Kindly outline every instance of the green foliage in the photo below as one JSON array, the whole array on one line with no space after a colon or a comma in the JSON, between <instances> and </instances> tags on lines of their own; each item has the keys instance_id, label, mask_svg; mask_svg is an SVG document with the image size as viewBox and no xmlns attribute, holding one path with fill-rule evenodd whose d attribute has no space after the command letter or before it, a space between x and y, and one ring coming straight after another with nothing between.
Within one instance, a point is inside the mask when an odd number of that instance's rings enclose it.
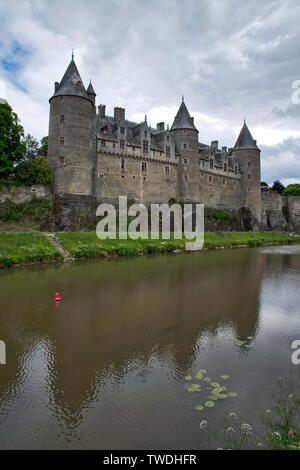
<instances>
[{"instance_id":1,"label":"green foliage","mask_svg":"<svg viewBox=\"0 0 300 470\"><path fill-rule=\"evenodd\" d=\"M219 209L217 209L212 212L212 215L215 219L222 220L228 219L230 215L229 215L228 211Z\"/></svg>"},{"instance_id":2,"label":"green foliage","mask_svg":"<svg viewBox=\"0 0 300 470\"><path fill-rule=\"evenodd\" d=\"M34 221L34 222L43 223L50 217L52 212L52 208L51 204L47 199L41 198L33 198L32 201L18 204L8 200L1 204L0 205L0 220L6 222L10 222L14 221L19 222L24 221L30 219Z\"/></svg>"},{"instance_id":3,"label":"green foliage","mask_svg":"<svg viewBox=\"0 0 300 470\"><path fill-rule=\"evenodd\" d=\"M39 184L50 184L52 181L52 169L46 157L42 155L37 155L24 160L17 165L15 169L15 176L16 180L26 185Z\"/></svg>"},{"instance_id":4,"label":"green foliage","mask_svg":"<svg viewBox=\"0 0 300 470\"><path fill-rule=\"evenodd\" d=\"M40 262L53 260L62 258L61 253L56 249L45 235L38 232L0 232L0 267L7 267L19 263Z\"/></svg>"},{"instance_id":5,"label":"green foliage","mask_svg":"<svg viewBox=\"0 0 300 470\"><path fill-rule=\"evenodd\" d=\"M38 155L39 148L39 144L37 140L32 136L29 134L27 134L24 140L26 147L25 159L31 159Z\"/></svg>"},{"instance_id":6,"label":"green foliage","mask_svg":"<svg viewBox=\"0 0 300 470\"><path fill-rule=\"evenodd\" d=\"M0 179L6 180L10 178L13 174L15 164L21 161L25 154L26 150L26 146L22 140L24 133L23 127L20 124L17 114L13 112L11 107L5 102L0 102Z\"/></svg>"},{"instance_id":7,"label":"green foliage","mask_svg":"<svg viewBox=\"0 0 300 470\"><path fill-rule=\"evenodd\" d=\"M48 148L48 136L46 136L42 138L40 142L40 147L38 151L38 154L46 157L47 156Z\"/></svg>"},{"instance_id":8,"label":"green foliage","mask_svg":"<svg viewBox=\"0 0 300 470\"><path fill-rule=\"evenodd\" d=\"M275 396L274 405L270 410L266 410L264 421L267 426L267 444L269 449L274 450L300 450L300 398L299 393L294 386L293 383L286 383L279 377L278 382L280 390L278 396Z\"/></svg>"},{"instance_id":9,"label":"green foliage","mask_svg":"<svg viewBox=\"0 0 300 470\"><path fill-rule=\"evenodd\" d=\"M282 194L284 196L300 196L300 184L289 184L284 190Z\"/></svg>"},{"instance_id":10,"label":"green foliage","mask_svg":"<svg viewBox=\"0 0 300 470\"><path fill-rule=\"evenodd\" d=\"M276 180L276 182L275 180L271 189L276 192L280 194L282 194L285 188L283 184L278 180Z\"/></svg>"},{"instance_id":11,"label":"green foliage","mask_svg":"<svg viewBox=\"0 0 300 470\"><path fill-rule=\"evenodd\" d=\"M60 241L74 258L84 257L103 256L109 254L124 256L129 256L139 254L160 254L172 252L185 249L185 239L179 240L175 239L165 240L161 239L157 240L145 240L141 239L135 240L128 239L128 240L111 239L101 240L98 239L95 232L61 232L57 235ZM263 243L267 243L278 242L287 243L291 241L299 242L300 236L291 236L286 233L276 232L205 232L205 247L212 248L241 245L256 246Z\"/></svg>"}]
</instances>

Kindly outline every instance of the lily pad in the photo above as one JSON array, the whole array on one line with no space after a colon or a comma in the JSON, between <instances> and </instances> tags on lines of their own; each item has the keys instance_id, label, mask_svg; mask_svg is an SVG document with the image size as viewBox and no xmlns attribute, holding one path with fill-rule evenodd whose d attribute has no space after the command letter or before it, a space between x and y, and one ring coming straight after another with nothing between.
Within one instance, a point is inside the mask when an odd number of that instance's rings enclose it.
<instances>
[{"instance_id":1,"label":"lily pad","mask_svg":"<svg viewBox=\"0 0 300 470\"><path fill-rule=\"evenodd\" d=\"M209 377L205 377L203 380L209 383L210 381L211 383L211 378Z\"/></svg>"},{"instance_id":2,"label":"lily pad","mask_svg":"<svg viewBox=\"0 0 300 470\"><path fill-rule=\"evenodd\" d=\"M204 374L208 373L207 372L205 369L201 369L198 371Z\"/></svg>"},{"instance_id":3,"label":"lily pad","mask_svg":"<svg viewBox=\"0 0 300 470\"><path fill-rule=\"evenodd\" d=\"M203 377L203 373L199 371L196 375L195 378L199 380L201 380Z\"/></svg>"},{"instance_id":4,"label":"lily pad","mask_svg":"<svg viewBox=\"0 0 300 470\"><path fill-rule=\"evenodd\" d=\"M214 401L208 400L210 401L206 401L205 404L206 407L211 408L215 406L215 405Z\"/></svg>"},{"instance_id":5,"label":"lily pad","mask_svg":"<svg viewBox=\"0 0 300 470\"><path fill-rule=\"evenodd\" d=\"M211 382L211 386L215 388L219 388L220 386L220 384L216 382Z\"/></svg>"},{"instance_id":6,"label":"lily pad","mask_svg":"<svg viewBox=\"0 0 300 470\"><path fill-rule=\"evenodd\" d=\"M201 411L205 408L201 405L197 405L195 408L196 410Z\"/></svg>"},{"instance_id":7,"label":"lily pad","mask_svg":"<svg viewBox=\"0 0 300 470\"><path fill-rule=\"evenodd\" d=\"M215 394L216 395L209 395L208 398L211 398L209 399L215 401L219 399L219 396Z\"/></svg>"},{"instance_id":8,"label":"lily pad","mask_svg":"<svg viewBox=\"0 0 300 470\"><path fill-rule=\"evenodd\" d=\"M218 393L218 397L221 399L223 399L228 398L228 394L224 394L220 393L219 395Z\"/></svg>"},{"instance_id":9,"label":"lily pad","mask_svg":"<svg viewBox=\"0 0 300 470\"><path fill-rule=\"evenodd\" d=\"M229 375L223 374L224 375L220 375L220 378L224 380L227 380L229 377Z\"/></svg>"},{"instance_id":10,"label":"lily pad","mask_svg":"<svg viewBox=\"0 0 300 470\"><path fill-rule=\"evenodd\" d=\"M190 381L191 381L193 377L190 375L189 375L185 377L185 380Z\"/></svg>"},{"instance_id":11,"label":"lily pad","mask_svg":"<svg viewBox=\"0 0 300 470\"><path fill-rule=\"evenodd\" d=\"M238 394L235 392L228 392L228 396L231 397L236 397Z\"/></svg>"},{"instance_id":12,"label":"lily pad","mask_svg":"<svg viewBox=\"0 0 300 470\"><path fill-rule=\"evenodd\" d=\"M209 386L208 385L207 390L213 390L213 387Z\"/></svg>"}]
</instances>

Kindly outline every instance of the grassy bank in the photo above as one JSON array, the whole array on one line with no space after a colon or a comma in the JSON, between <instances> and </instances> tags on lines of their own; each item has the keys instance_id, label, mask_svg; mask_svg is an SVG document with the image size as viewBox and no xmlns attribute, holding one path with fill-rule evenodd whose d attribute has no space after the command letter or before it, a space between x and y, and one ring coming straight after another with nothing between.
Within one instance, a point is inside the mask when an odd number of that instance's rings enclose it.
<instances>
[{"instance_id":1,"label":"grassy bank","mask_svg":"<svg viewBox=\"0 0 300 470\"><path fill-rule=\"evenodd\" d=\"M56 236L74 258L86 257L105 256L108 254L114 254L126 256L151 253L161 253L172 252L176 250L184 250L185 244L185 240L118 240L99 240L96 236L96 232L60 232ZM259 246L265 243L287 243L296 242L300 243L300 235L296 236L291 236L286 233L276 232L207 232L205 235L205 248L212 248L244 245L253 246Z\"/></svg>"},{"instance_id":2,"label":"grassy bank","mask_svg":"<svg viewBox=\"0 0 300 470\"><path fill-rule=\"evenodd\" d=\"M58 259L62 259L62 255L57 250L50 241L44 234L37 232L0 232L0 267L9 266L20 263L24 263L48 261Z\"/></svg>"}]
</instances>

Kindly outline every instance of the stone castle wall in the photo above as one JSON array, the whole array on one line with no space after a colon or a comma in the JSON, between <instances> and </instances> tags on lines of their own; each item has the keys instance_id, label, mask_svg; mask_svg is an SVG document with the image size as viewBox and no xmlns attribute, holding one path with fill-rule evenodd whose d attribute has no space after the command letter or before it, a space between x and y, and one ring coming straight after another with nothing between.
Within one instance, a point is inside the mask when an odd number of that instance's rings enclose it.
<instances>
[{"instance_id":1,"label":"stone castle wall","mask_svg":"<svg viewBox=\"0 0 300 470\"><path fill-rule=\"evenodd\" d=\"M5 203L5 201L9 201L18 204L27 202L31 201L33 197L41 198L45 198L51 201L52 197L51 185L42 185L38 185L28 186L15 186L17 187L12 186L9 188L3 185L0 191L0 203Z\"/></svg>"}]
</instances>

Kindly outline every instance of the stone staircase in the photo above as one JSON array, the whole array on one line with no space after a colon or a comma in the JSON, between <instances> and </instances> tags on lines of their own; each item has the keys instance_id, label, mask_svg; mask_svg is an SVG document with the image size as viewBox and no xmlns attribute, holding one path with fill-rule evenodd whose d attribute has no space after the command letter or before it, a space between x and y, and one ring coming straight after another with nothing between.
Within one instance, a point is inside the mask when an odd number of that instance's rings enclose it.
<instances>
[{"instance_id":1,"label":"stone staircase","mask_svg":"<svg viewBox=\"0 0 300 470\"><path fill-rule=\"evenodd\" d=\"M46 235L49 239L51 242L56 248L63 256L65 262L68 261L73 261L75 260L70 254L64 247L61 243L53 233L47 233Z\"/></svg>"}]
</instances>

